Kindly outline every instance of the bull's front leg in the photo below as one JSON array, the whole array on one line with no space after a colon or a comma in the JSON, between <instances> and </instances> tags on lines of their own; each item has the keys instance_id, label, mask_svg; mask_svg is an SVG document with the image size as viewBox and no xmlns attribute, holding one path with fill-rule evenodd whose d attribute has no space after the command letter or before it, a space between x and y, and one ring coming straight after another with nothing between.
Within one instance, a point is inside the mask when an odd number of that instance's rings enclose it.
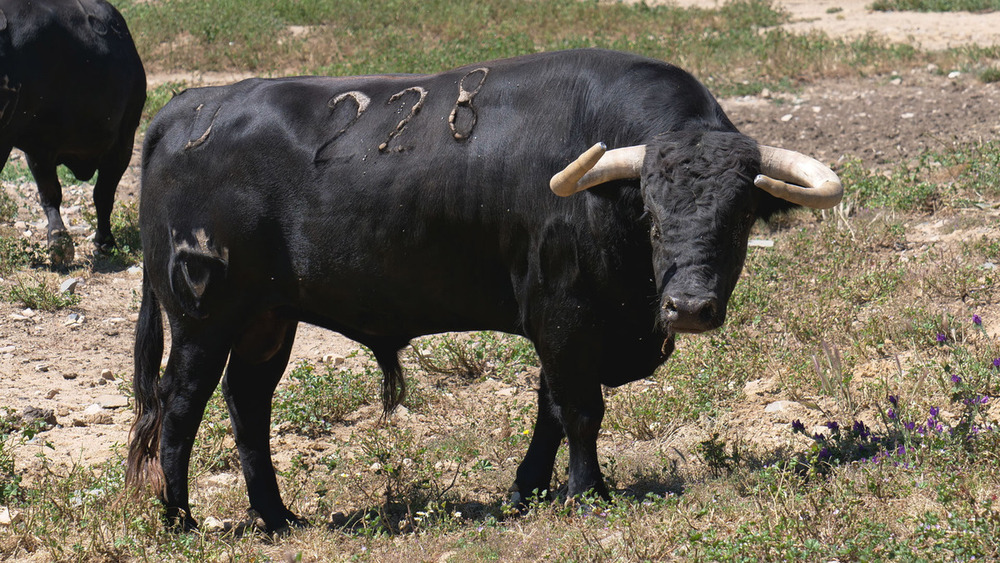
<instances>
[{"instance_id":1,"label":"bull's front leg","mask_svg":"<svg viewBox=\"0 0 1000 563\"><path fill-rule=\"evenodd\" d=\"M561 421L555 415L546 377L543 371L541 376L540 387L538 391L538 413L529 447L522 462L519 466L512 492L512 504L521 505L523 500L533 495L542 495L549 490L556 455L561 442L565 435Z\"/></svg>"},{"instance_id":2,"label":"bull's front leg","mask_svg":"<svg viewBox=\"0 0 1000 563\"><path fill-rule=\"evenodd\" d=\"M573 350L578 355L570 354L561 358L559 354L548 354L543 345L539 351L543 367L539 398L539 411L532 440L527 453L517 472L515 488L522 496L548 489L556 453L563 437L567 437L570 449L568 495L577 496L593 491L605 498L610 498L601 472L597 454L597 440L605 409L600 383L594 368L600 364L589 357L595 347L566 347L562 350Z\"/></svg>"},{"instance_id":3,"label":"bull's front leg","mask_svg":"<svg viewBox=\"0 0 1000 563\"><path fill-rule=\"evenodd\" d=\"M561 422L569 444L569 472L568 493L570 497L581 495L593 491L606 499L610 498L598 461L597 440L605 410L600 384L595 381L587 381L587 378L564 378L559 381L550 383L554 414Z\"/></svg>"}]
</instances>

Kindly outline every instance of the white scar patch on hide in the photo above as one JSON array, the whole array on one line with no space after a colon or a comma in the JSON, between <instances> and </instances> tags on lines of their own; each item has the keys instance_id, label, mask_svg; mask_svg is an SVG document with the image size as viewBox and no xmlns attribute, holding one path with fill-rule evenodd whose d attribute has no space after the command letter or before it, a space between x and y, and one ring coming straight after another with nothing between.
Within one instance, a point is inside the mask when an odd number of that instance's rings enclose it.
<instances>
[{"instance_id":1,"label":"white scar patch on hide","mask_svg":"<svg viewBox=\"0 0 1000 563\"><path fill-rule=\"evenodd\" d=\"M449 126L456 140L465 140L471 135L477 120L477 113L472 104L473 99L482 87L489 72L489 68L481 67L468 72L459 82L459 95L448 119ZM473 88L467 87L466 80L474 75L478 75L478 81ZM463 120L467 122L457 126L460 109L470 114Z\"/></svg>"},{"instance_id":2,"label":"white scar patch on hide","mask_svg":"<svg viewBox=\"0 0 1000 563\"><path fill-rule=\"evenodd\" d=\"M391 133L386 141L379 145L378 150L384 153L388 148L389 143L402 132L413 118L421 109L428 93L426 89L418 86L414 86L403 90L391 96L387 102L387 105L397 101L405 95L412 92L418 94L419 97L417 101L411 108L409 114L398 123L395 130ZM407 150L403 147L397 147L393 150L400 152Z\"/></svg>"},{"instance_id":3,"label":"white scar patch on hide","mask_svg":"<svg viewBox=\"0 0 1000 563\"><path fill-rule=\"evenodd\" d=\"M217 250L213 241L204 228L198 228L191 231L190 236L194 240L193 244L187 241L187 237L182 237L180 231L170 227L172 255L176 257L186 254L190 254L216 259L228 264L229 252L227 246ZM208 279L194 280L186 275L188 284L196 297L201 297L207 287Z\"/></svg>"},{"instance_id":4,"label":"white scar patch on hide","mask_svg":"<svg viewBox=\"0 0 1000 563\"><path fill-rule=\"evenodd\" d=\"M368 107L371 101L370 97L359 91L348 91L350 92L345 92L335 97L328 103L328 107L332 110L341 102L349 98L354 100L358 107L357 110L356 117L359 117Z\"/></svg>"},{"instance_id":5,"label":"white scar patch on hide","mask_svg":"<svg viewBox=\"0 0 1000 563\"><path fill-rule=\"evenodd\" d=\"M215 111L208 126L201 136L196 139L188 141L183 148L184 151L193 149L205 143L208 139L214 125L214 122L221 108L221 104ZM200 103L195 109L195 113L199 115L204 106L205 105Z\"/></svg>"}]
</instances>

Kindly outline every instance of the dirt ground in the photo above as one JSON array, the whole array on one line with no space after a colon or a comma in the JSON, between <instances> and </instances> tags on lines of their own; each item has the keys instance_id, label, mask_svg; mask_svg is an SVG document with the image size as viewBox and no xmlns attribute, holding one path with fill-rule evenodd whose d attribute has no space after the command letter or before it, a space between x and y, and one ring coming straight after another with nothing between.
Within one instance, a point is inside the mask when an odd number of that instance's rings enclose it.
<instances>
[{"instance_id":1,"label":"dirt ground","mask_svg":"<svg viewBox=\"0 0 1000 563\"><path fill-rule=\"evenodd\" d=\"M93 268L88 258L90 230L83 218L83 209L93 208L89 193L79 186L65 189L64 216L77 243L79 267L66 274L36 272L57 284L71 277L77 278L80 304L54 313L29 311L5 301L0 303L0 376L3 380L1 405L19 412L31 408L53 411L57 425L19 453L18 465L29 473L41 463L33 455L43 449L52 464L91 464L107 458L114 447L125 444L132 415L124 392L130 386L133 330L138 308L141 272L139 268L106 271ZM954 144L996 137L1000 129L1000 85L982 83L972 76L933 69L900 69L898 74L868 78L817 82L796 94L770 94L721 100L728 114L744 132L762 142L804 152L834 165L848 159L861 159L866 166L887 167L912 159L928 148L941 149ZM795 15L794 31L820 29L839 36L870 32L884 33L894 40L911 40L928 49L967 43L992 44L1000 42L1000 15L875 13L864 10L865 1L823 1L779 1ZM788 412L778 416L765 409L782 398L767 377L747 387L748 402L737 415L756 421L751 432L761 440L779 432L787 435ZM345 356L358 345L333 333L304 325L300 330L291 359L318 363L330 355ZM43 242L45 225L32 183L4 184L2 188L24 202L15 227L30 239ZM121 202L138 198L138 162L136 158L117 194ZM235 77L203 75L189 77L192 83L225 81ZM177 76L151 76L150 83L177 80ZM680 2L714 6L715 2ZM928 236L935 237L934 226L929 225ZM516 392L531 394L529 386Z\"/></svg>"}]
</instances>

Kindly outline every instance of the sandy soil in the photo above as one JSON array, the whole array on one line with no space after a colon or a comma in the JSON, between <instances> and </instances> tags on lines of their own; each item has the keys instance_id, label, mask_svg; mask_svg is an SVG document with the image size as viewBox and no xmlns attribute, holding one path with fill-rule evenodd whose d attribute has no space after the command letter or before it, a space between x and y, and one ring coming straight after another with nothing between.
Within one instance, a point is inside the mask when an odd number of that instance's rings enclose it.
<instances>
[{"instance_id":1,"label":"sandy soil","mask_svg":"<svg viewBox=\"0 0 1000 563\"><path fill-rule=\"evenodd\" d=\"M93 205L81 186L65 189L65 217L78 245L79 267L66 274L37 271L31 275L50 277L55 285L70 277L78 278L79 305L54 313L27 311L8 302L0 302L0 375L3 381L2 405L19 413L28 408L52 410L57 425L39 436L32 447L20 449L18 463L28 474L41 463L33 455L42 450L54 464L93 463L106 458L114 446L125 444L132 415L125 395L131 375L132 334L137 312L141 270L108 270L88 261L90 231L80 211ZM803 151L831 163L857 157L869 166L886 166L917 157L924 149L995 137L1000 129L995 116L1000 115L1000 88L963 75L947 77L923 68L891 76L814 83L797 95L769 95L722 100L726 110L741 129L762 142ZM799 32L817 28L839 36L875 32L935 49L964 43L996 44L1000 38L1000 14L977 15L951 14L872 13L865 10L863 1L782 2L796 17L790 28ZM302 326L291 358L317 363L330 354L346 355L357 345L339 336L313 327ZM765 438L779 427L787 435L786 421L764 409L781 398L772 393L773 383L764 379L749 389L745 415L755 422L752 432ZM19 185L4 183L3 188L24 202L16 228L34 241L44 240L44 223L31 182ZM136 159L118 191L118 200L134 200L138 194L138 172ZM224 82L240 76L201 75L197 77L151 76L151 85L184 78L193 83ZM715 2L679 2L713 6ZM932 225L927 236L936 236Z\"/></svg>"},{"instance_id":2,"label":"sandy soil","mask_svg":"<svg viewBox=\"0 0 1000 563\"><path fill-rule=\"evenodd\" d=\"M986 46L1000 44L1000 13L973 14L966 12L944 13L894 12L880 12L868 10L871 0L779 0L774 3L792 14L792 22L783 26L788 30L799 33L817 30L834 37L854 38L870 33L887 37L890 41L909 43L924 49L937 50L971 44ZM713 8L725 3L720 0L646 0L647 4L675 4L679 6Z\"/></svg>"}]
</instances>

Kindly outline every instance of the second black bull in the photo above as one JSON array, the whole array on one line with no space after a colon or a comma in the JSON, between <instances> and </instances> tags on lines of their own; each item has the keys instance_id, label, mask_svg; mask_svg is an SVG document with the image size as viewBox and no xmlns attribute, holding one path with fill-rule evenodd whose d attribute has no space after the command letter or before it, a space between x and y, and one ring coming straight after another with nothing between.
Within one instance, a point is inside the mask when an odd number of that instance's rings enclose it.
<instances>
[{"instance_id":1,"label":"second black bull","mask_svg":"<svg viewBox=\"0 0 1000 563\"><path fill-rule=\"evenodd\" d=\"M271 397L287 363L299 321L332 329L371 348L384 373L382 398L388 411L400 402L404 391L398 352L414 337L438 332L488 329L523 335L532 340L542 365L537 421L514 485L521 494L549 489L557 449L565 436L569 444L568 494L606 493L595 444L604 413L601 385L617 386L648 376L673 352L675 335L719 328L744 262L751 225L796 204L827 208L839 202L843 189L831 169L798 153L762 146L738 132L711 94L690 75L674 66L629 54L594 49L533 55L472 65L437 75L249 80L231 86L190 90L174 98L156 117L145 138L140 216L146 270L135 352L136 417L128 456L131 483L152 480L165 503L168 521L193 528L188 499L188 467L193 441L207 401L221 378L252 507L272 531L299 520L281 501L269 450ZM173 333L165 374L158 376L163 347L161 305Z\"/></svg>"}]
</instances>

